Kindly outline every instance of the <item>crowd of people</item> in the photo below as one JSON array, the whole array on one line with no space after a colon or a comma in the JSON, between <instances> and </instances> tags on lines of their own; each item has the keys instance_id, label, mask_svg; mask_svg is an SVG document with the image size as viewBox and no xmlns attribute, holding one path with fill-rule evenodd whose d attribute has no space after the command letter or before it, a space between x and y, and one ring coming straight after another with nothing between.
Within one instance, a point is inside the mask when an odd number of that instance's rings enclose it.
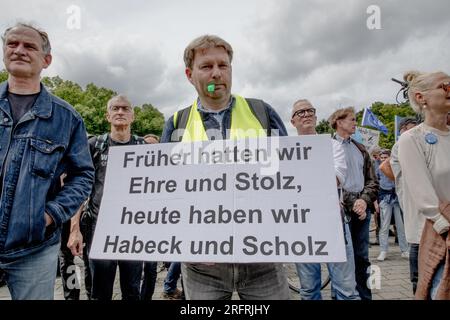
<instances>
[{"instance_id":1,"label":"crowd of people","mask_svg":"<svg viewBox=\"0 0 450 320\"><path fill-rule=\"evenodd\" d=\"M76 256L82 256L85 267L84 281L88 300L111 300L118 268L122 300L151 300L154 293L157 273L157 262L89 259L89 254L103 193L109 147L145 144L247 138L246 131L261 136L287 136L287 131L281 118L272 106L261 100L247 98L231 93L233 49L229 43L217 36L205 35L194 39L184 51L185 75L198 94L191 105L177 112L166 121L161 138L151 133L142 138L131 133L134 116L132 104L125 95L115 95L105 106L107 119L111 126L110 132L88 139L82 117L69 104L50 93L41 83L41 72L52 63L51 46L47 33L29 24L19 23L5 30L2 37L4 60L9 79L0 85L0 162L1 166L0 243L0 268L13 299L53 299L58 256L66 299L80 299L80 285L69 285L68 280ZM341 218L345 241L346 262L327 264L331 280L333 298L339 300L372 300L372 294L368 282L370 264L369 257L369 227L372 214L379 212L379 261L388 258L388 237L392 214L395 220L396 232L402 257L410 259L411 280L416 299L450 299L449 289L450 165L450 130L449 123L450 101L450 76L442 72L430 73L407 72L404 77L411 107L425 118L420 124L409 117L401 124L401 136L392 149L379 151L379 160L372 159L367 149L352 138L356 128L356 115L353 106L336 110L328 119L335 132L331 137L337 189L341 202ZM289 298L288 284L283 265L278 263L188 263L175 261L170 263L164 285L164 297L175 299L230 299L235 291L241 299L258 300L268 299L285 300ZM293 104L290 122L296 129L299 136L316 134L316 108L304 97ZM295 266L301 283L300 294L302 299L321 300L320 264L299 263Z\"/></svg>"}]
</instances>

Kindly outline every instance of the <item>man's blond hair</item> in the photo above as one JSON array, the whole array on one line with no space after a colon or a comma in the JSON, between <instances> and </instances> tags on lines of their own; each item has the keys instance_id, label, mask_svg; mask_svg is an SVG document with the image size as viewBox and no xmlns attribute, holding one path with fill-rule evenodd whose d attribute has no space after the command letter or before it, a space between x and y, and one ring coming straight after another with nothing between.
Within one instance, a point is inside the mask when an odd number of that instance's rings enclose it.
<instances>
[{"instance_id":1,"label":"man's blond hair","mask_svg":"<svg viewBox=\"0 0 450 320\"><path fill-rule=\"evenodd\" d=\"M339 109L334 112L329 118L328 121L333 129L336 130L337 125L337 121L340 120L347 118L347 116L351 115L355 115L355 111L354 107L346 107L348 108Z\"/></svg>"},{"instance_id":2,"label":"man's blond hair","mask_svg":"<svg viewBox=\"0 0 450 320\"><path fill-rule=\"evenodd\" d=\"M193 40L186 48L184 52L184 60L186 68L192 69L193 63L195 56L196 51L199 50L212 48L221 47L225 49L229 57L230 63L231 63L233 56L233 50L230 44L221 38L217 36L213 35L203 35Z\"/></svg>"}]
</instances>

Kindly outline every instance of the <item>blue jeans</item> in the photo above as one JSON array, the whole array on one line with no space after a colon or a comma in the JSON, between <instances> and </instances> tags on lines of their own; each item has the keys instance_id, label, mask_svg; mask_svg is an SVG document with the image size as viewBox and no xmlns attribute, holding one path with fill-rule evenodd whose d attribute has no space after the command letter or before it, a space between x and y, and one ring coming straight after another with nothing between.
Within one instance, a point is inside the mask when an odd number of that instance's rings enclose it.
<instances>
[{"instance_id":1,"label":"blue jeans","mask_svg":"<svg viewBox=\"0 0 450 320\"><path fill-rule=\"evenodd\" d=\"M54 300L54 289L57 269L58 257L58 252L60 248L60 243L58 242L32 254L24 256L18 259L9 261L6 259L0 259L0 269L4 271L6 282L13 300Z\"/></svg>"},{"instance_id":2,"label":"blue jeans","mask_svg":"<svg viewBox=\"0 0 450 320\"><path fill-rule=\"evenodd\" d=\"M415 294L417 286L418 280L418 260L419 244L410 243L409 246L409 250L410 256L409 254L410 275L410 280L412 284L413 290L413 294Z\"/></svg>"},{"instance_id":3,"label":"blue jeans","mask_svg":"<svg viewBox=\"0 0 450 320\"><path fill-rule=\"evenodd\" d=\"M171 262L168 272L165 279L164 280L164 292L170 294L174 292L176 290L177 286L178 279L180 278L181 272L181 263L179 262Z\"/></svg>"},{"instance_id":4,"label":"blue jeans","mask_svg":"<svg viewBox=\"0 0 450 320\"><path fill-rule=\"evenodd\" d=\"M142 261L108 260L96 260L90 259L90 263L92 279L92 287L91 298L94 300L111 300L112 298L113 290L117 267L119 267L120 277L120 285L122 297L122 300L140 300L140 285L143 263Z\"/></svg>"},{"instance_id":5,"label":"blue jeans","mask_svg":"<svg viewBox=\"0 0 450 320\"><path fill-rule=\"evenodd\" d=\"M403 252L408 252L408 245L406 240L404 227L402 215L400 207L398 202L395 197L395 199L391 199L391 196L386 196L380 201L381 221L381 225L379 233L380 251L388 252L388 240L390 224L392 216L392 213L394 213L395 222L397 230L397 233L400 249Z\"/></svg>"},{"instance_id":6,"label":"blue jeans","mask_svg":"<svg viewBox=\"0 0 450 320\"><path fill-rule=\"evenodd\" d=\"M355 262L355 276L357 285L356 288L362 300L372 300L371 289L367 285L367 281L369 277L369 269L370 265L369 254L369 232L371 211L367 210L367 217L363 220L359 220L357 215L354 213L351 214L351 220L349 224L352 240Z\"/></svg>"},{"instance_id":7,"label":"blue jeans","mask_svg":"<svg viewBox=\"0 0 450 320\"><path fill-rule=\"evenodd\" d=\"M355 270L353 248L350 231L347 223L344 223L344 233L346 245L345 244L347 262L337 263L327 263L327 267L330 275L331 281L337 300L361 300L356 289ZM320 263L297 263L296 265L297 273L299 277L301 286L300 293L302 300L322 300L321 289L321 267Z\"/></svg>"},{"instance_id":8,"label":"blue jeans","mask_svg":"<svg viewBox=\"0 0 450 320\"><path fill-rule=\"evenodd\" d=\"M152 300L152 297L154 293L156 280L157 278L157 262L144 262L144 276L140 292L140 296L141 300Z\"/></svg>"},{"instance_id":9,"label":"blue jeans","mask_svg":"<svg viewBox=\"0 0 450 320\"><path fill-rule=\"evenodd\" d=\"M285 300L289 299L289 289L285 272L282 264L272 263L227 264L221 263L217 263L213 265L209 265L198 263L182 263L182 273L186 298L188 300L230 300L235 289L241 300Z\"/></svg>"}]
</instances>

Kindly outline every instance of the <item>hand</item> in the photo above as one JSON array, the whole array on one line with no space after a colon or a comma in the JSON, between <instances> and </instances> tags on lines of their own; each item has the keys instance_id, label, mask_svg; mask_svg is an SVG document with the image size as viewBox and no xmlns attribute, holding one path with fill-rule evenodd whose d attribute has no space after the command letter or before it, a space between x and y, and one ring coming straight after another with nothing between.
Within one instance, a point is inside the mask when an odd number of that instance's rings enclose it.
<instances>
[{"instance_id":1,"label":"hand","mask_svg":"<svg viewBox=\"0 0 450 320\"><path fill-rule=\"evenodd\" d=\"M364 220L367 216L366 210L367 208L367 203L362 199L358 199L354 202L353 211L358 215L358 219L360 220Z\"/></svg>"},{"instance_id":2,"label":"hand","mask_svg":"<svg viewBox=\"0 0 450 320\"><path fill-rule=\"evenodd\" d=\"M46 227L47 227L53 223L53 219L49 214L45 213L45 215Z\"/></svg>"},{"instance_id":3,"label":"hand","mask_svg":"<svg viewBox=\"0 0 450 320\"><path fill-rule=\"evenodd\" d=\"M450 202L446 201L445 202L441 202L439 208L442 215L450 222Z\"/></svg>"},{"instance_id":4,"label":"hand","mask_svg":"<svg viewBox=\"0 0 450 320\"><path fill-rule=\"evenodd\" d=\"M78 229L71 231L67 244L67 247L70 249L73 256L79 256L81 257L83 253L83 248L84 246L83 241L83 237L79 229Z\"/></svg>"}]
</instances>

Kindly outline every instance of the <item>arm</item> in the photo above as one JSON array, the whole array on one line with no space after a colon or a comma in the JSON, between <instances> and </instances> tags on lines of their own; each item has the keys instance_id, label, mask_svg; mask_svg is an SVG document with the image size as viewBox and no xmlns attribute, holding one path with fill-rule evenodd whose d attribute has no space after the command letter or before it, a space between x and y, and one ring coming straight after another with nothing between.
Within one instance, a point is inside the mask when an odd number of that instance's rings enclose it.
<instances>
[{"instance_id":1,"label":"arm","mask_svg":"<svg viewBox=\"0 0 450 320\"><path fill-rule=\"evenodd\" d=\"M413 136L406 134L400 138L399 143L398 157L402 171L402 177L406 186L408 186L410 191L410 199L421 213L427 218L434 222L433 227L439 234L446 232L450 226L449 221L440 213L439 202L436 192L433 186L431 173L426 164L425 156L423 152L415 141Z\"/></svg>"},{"instance_id":2,"label":"arm","mask_svg":"<svg viewBox=\"0 0 450 320\"><path fill-rule=\"evenodd\" d=\"M175 129L173 121L174 116L172 115L165 123L161 137L160 142L162 143L166 143L171 142L171 138L172 134Z\"/></svg>"},{"instance_id":3,"label":"arm","mask_svg":"<svg viewBox=\"0 0 450 320\"><path fill-rule=\"evenodd\" d=\"M80 218L83 211L83 209L86 203L83 203L77 212L71 219L70 231L69 238L67 243L67 247L70 249L73 256L82 256L83 242L83 237L80 230Z\"/></svg>"},{"instance_id":4,"label":"arm","mask_svg":"<svg viewBox=\"0 0 450 320\"><path fill-rule=\"evenodd\" d=\"M288 136L287 131L283 122L277 112L268 104L264 102L263 102L265 107L267 110L269 118L270 124L270 128L273 130L278 130L278 134L273 134L275 137L275 135L282 136Z\"/></svg>"},{"instance_id":5,"label":"arm","mask_svg":"<svg viewBox=\"0 0 450 320\"><path fill-rule=\"evenodd\" d=\"M365 184L360 199L365 200L367 206L377 200L378 193L379 189L379 183L371 160L369 155L366 150L364 153L364 170Z\"/></svg>"},{"instance_id":6,"label":"arm","mask_svg":"<svg viewBox=\"0 0 450 320\"><path fill-rule=\"evenodd\" d=\"M79 208L82 202L88 197L91 190L94 178L94 170L88 146L85 127L81 119L74 116L72 120L72 130L70 140L62 160L66 165L67 176L64 181L64 186L58 194L52 199L46 203L45 211L48 216L45 220L50 219L59 227L73 216Z\"/></svg>"}]
</instances>

